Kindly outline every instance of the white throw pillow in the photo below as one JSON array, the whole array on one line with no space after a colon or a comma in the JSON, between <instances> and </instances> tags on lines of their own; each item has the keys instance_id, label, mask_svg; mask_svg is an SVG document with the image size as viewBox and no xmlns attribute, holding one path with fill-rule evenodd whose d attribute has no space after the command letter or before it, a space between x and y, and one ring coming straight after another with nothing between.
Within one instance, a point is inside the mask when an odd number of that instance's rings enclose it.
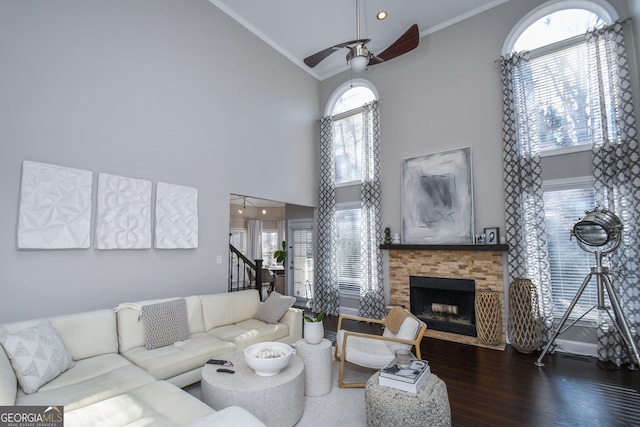
<instances>
[{"instance_id":1,"label":"white throw pillow","mask_svg":"<svg viewBox=\"0 0 640 427\"><path fill-rule=\"evenodd\" d=\"M189 327L186 300L181 298L160 303L144 305L141 310L145 328L145 345L149 350L173 344L178 341L185 341L189 339L191 335Z\"/></svg>"},{"instance_id":2,"label":"white throw pillow","mask_svg":"<svg viewBox=\"0 0 640 427\"><path fill-rule=\"evenodd\" d=\"M25 329L14 334L7 334L0 336L0 342L9 358L19 383L25 394L31 394L37 392L40 387L54 379L62 373L73 366L74 362L71 354L66 347L59 333L53 326L49 320L43 320L38 325Z\"/></svg>"},{"instance_id":3,"label":"white throw pillow","mask_svg":"<svg viewBox=\"0 0 640 427\"><path fill-rule=\"evenodd\" d=\"M278 323L281 318L294 303L296 299L292 296L285 296L274 291L269 296L265 302L261 304L253 318L268 323Z\"/></svg>"}]
</instances>

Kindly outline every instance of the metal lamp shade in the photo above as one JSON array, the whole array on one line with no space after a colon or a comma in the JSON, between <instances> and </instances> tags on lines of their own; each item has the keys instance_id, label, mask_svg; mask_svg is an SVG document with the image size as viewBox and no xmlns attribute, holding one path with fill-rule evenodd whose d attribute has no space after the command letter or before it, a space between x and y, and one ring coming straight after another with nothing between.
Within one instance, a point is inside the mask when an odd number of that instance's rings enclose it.
<instances>
[{"instance_id":1,"label":"metal lamp shade","mask_svg":"<svg viewBox=\"0 0 640 427\"><path fill-rule=\"evenodd\" d=\"M579 220L573 227L573 233L580 242L590 246L602 246L617 238L622 228L622 224L620 220L616 215L609 211L604 209L598 211L597 208L592 211L586 213L585 217Z\"/></svg>"}]
</instances>

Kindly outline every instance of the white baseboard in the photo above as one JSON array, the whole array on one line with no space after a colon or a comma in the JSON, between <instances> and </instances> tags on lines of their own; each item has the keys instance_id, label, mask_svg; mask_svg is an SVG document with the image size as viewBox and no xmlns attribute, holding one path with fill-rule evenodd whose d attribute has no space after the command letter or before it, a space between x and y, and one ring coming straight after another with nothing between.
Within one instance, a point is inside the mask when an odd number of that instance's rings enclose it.
<instances>
[{"instance_id":1,"label":"white baseboard","mask_svg":"<svg viewBox=\"0 0 640 427\"><path fill-rule=\"evenodd\" d=\"M588 343L576 341L564 340L560 339L556 339L555 342L556 347L555 351L561 352L581 355L588 356L597 357L597 345L594 343Z\"/></svg>"}]
</instances>

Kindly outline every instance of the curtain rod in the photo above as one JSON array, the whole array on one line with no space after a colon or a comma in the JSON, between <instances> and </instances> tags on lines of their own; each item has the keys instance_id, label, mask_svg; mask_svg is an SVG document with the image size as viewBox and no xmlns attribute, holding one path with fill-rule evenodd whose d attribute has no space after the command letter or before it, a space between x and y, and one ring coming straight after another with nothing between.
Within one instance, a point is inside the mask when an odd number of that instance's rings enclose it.
<instances>
[{"instance_id":1,"label":"curtain rod","mask_svg":"<svg viewBox=\"0 0 640 427\"><path fill-rule=\"evenodd\" d=\"M350 116L355 115L363 111L363 106L359 107L357 107L353 109L331 116L334 120L338 120L343 119ZM382 105L382 100L378 98L378 103ZM317 122L319 123L321 119L318 119Z\"/></svg>"},{"instance_id":2,"label":"curtain rod","mask_svg":"<svg viewBox=\"0 0 640 427\"><path fill-rule=\"evenodd\" d=\"M576 36L547 45L531 50L530 53L531 57L541 56L543 54L549 51L558 49L566 45L570 45L578 40L586 38L586 34L581 34ZM633 18L629 17L619 22L625 25L631 22ZM499 58L494 61L496 64L501 62L502 58Z\"/></svg>"}]
</instances>

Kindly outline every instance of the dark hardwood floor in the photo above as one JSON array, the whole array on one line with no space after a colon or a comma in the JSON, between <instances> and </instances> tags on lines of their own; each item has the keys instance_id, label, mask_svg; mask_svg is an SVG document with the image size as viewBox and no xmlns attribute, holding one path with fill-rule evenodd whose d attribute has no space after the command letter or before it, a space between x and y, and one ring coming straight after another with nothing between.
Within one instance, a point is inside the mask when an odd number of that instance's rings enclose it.
<instances>
[{"instance_id":1,"label":"dark hardwood floor","mask_svg":"<svg viewBox=\"0 0 640 427\"><path fill-rule=\"evenodd\" d=\"M618 370L608 370L597 367L597 359L558 352L545 356L545 367L538 367L534 364L540 353L523 354L508 345L505 352L430 338L424 338L421 348L423 358L429 361L432 371L446 383L450 402L453 426L640 426L640 370L632 371L624 367ZM348 322L347 328L365 331L376 331L372 326L365 323ZM334 332L337 325L337 318L331 317L325 321L325 328Z\"/></svg>"}]
</instances>

